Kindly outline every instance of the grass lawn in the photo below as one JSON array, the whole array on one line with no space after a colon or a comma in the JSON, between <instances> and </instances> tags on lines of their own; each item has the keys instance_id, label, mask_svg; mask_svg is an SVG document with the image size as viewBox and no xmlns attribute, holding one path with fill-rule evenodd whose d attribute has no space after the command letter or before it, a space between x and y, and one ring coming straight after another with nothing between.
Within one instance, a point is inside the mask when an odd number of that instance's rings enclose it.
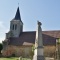
<instances>
[{"instance_id":1,"label":"grass lawn","mask_svg":"<svg viewBox=\"0 0 60 60\"><path fill-rule=\"evenodd\" d=\"M14 57L10 57L12 58L0 58L0 60L17 60L19 58Z\"/></svg>"},{"instance_id":2,"label":"grass lawn","mask_svg":"<svg viewBox=\"0 0 60 60\"><path fill-rule=\"evenodd\" d=\"M19 58L17 57L12 57L8 58L0 58L0 60L19 60ZM26 58L22 58L22 60L32 60L27 58Z\"/></svg>"}]
</instances>

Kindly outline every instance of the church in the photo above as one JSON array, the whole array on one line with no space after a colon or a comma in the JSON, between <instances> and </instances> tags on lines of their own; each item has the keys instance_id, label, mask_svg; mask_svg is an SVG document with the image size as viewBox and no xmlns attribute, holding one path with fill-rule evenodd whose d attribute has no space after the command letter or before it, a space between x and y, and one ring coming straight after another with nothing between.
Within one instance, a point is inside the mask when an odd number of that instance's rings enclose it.
<instances>
[{"instance_id":1,"label":"church","mask_svg":"<svg viewBox=\"0 0 60 60\"><path fill-rule=\"evenodd\" d=\"M4 41L3 42L2 41L3 45L2 55L6 57L7 56L14 56L12 55L16 56L20 56L27 57L28 56L29 58L33 45L35 44L36 32L37 31L28 31L24 32L23 29L23 23L21 19L19 7L18 6L15 17L10 21L10 29L8 33L6 33L6 37ZM49 51L51 52L51 54L55 55L53 53L57 52L56 51L55 49L56 47L56 40L60 38L60 31L58 30L59 31L55 30L57 31L53 30L54 31L42 31L42 35L44 48L44 52L45 54L49 54L48 51L49 50L51 50L52 47L53 51L52 49L53 52Z\"/></svg>"}]
</instances>

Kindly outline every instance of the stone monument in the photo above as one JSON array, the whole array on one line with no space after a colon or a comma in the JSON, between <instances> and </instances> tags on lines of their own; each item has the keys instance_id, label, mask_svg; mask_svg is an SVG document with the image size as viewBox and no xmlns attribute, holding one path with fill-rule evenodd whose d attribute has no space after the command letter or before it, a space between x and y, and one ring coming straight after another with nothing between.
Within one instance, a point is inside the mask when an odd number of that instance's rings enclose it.
<instances>
[{"instance_id":1,"label":"stone monument","mask_svg":"<svg viewBox=\"0 0 60 60\"><path fill-rule=\"evenodd\" d=\"M35 44L35 48L34 53L33 60L45 60L44 57L43 48L43 44L42 33L41 24L42 26L41 22L38 21L37 24L37 28L36 35Z\"/></svg>"}]
</instances>

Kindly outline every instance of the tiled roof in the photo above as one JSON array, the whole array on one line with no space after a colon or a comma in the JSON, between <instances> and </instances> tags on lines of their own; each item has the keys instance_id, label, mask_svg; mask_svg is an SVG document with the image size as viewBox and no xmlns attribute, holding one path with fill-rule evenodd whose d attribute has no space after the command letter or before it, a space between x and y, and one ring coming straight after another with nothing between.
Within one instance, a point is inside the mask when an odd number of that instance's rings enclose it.
<instances>
[{"instance_id":1,"label":"tiled roof","mask_svg":"<svg viewBox=\"0 0 60 60\"><path fill-rule=\"evenodd\" d=\"M12 45L31 45L35 43L35 38L36 32L34 31L30 32L22 32L20 36L20 37L16 38L12 38L8 39L10 40L9 44ZM56 38L60 38L60 31L44 31L42 32L43 40L43 44L46 45L55 45L56 43Z\"/></svg>"},{"instance_id":2,"label":"tiled roof","mask_svg":"<svg viewBox=\"0 0 60 60\"><path fill-rule=\"evenodd\" d=\"M60 38L60 30L55 30L57 31L43 31L43 34L48 35L55 38Z\"/></svg>"},{"instance_id":3,"label":"tiled roof","mask_svg":"<svg viewBox=\"0 0 60 60\"><path fill-rule=\"evenodd\" d=\"M10 43L9 44L11 44L11 45L24 45L25 44L25 45L28 44L28 45L34 44L35 41L35 32L23 32L21 33L20 37L17 38L10 38ZM26 43L26 44L25 44Z\"/></svg>"}]
</instances>

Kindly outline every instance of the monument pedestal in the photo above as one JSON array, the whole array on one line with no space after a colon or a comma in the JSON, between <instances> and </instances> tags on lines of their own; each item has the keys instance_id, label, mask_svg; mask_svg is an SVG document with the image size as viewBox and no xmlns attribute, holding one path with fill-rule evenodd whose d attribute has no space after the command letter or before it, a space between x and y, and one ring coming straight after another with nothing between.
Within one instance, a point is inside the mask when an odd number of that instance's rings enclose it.
<instances>
[{"instance_id":1,"label":"monument pedestal","mask_svg":"<svg viewBox=\"0 0 60 60\"><path fill-rule=\"evenodd\" d=\"M37 56L37 60L45 60L44 57L45 56Z\"/></svg>"},{"instance_id":2,"label":"monument pedestal","mask_svg":"<svg viewBox=\"0 0 60 60\"><path fill-rule=\"evenodd\" d=\"M35 49L34 52L33 60L45 60L43 52L43 47L39 47Z\"/></svg>"},{"instance_id":3,"label":"monument pedestal","mask_svg":"<svg viewBox=\"0 0 60 60\"><path fill-rule=\"evenodd\" d=\"M33 60L45 60L44 56L40 56L34 55L33 58Z\"/></svg>"}]
</instances>

